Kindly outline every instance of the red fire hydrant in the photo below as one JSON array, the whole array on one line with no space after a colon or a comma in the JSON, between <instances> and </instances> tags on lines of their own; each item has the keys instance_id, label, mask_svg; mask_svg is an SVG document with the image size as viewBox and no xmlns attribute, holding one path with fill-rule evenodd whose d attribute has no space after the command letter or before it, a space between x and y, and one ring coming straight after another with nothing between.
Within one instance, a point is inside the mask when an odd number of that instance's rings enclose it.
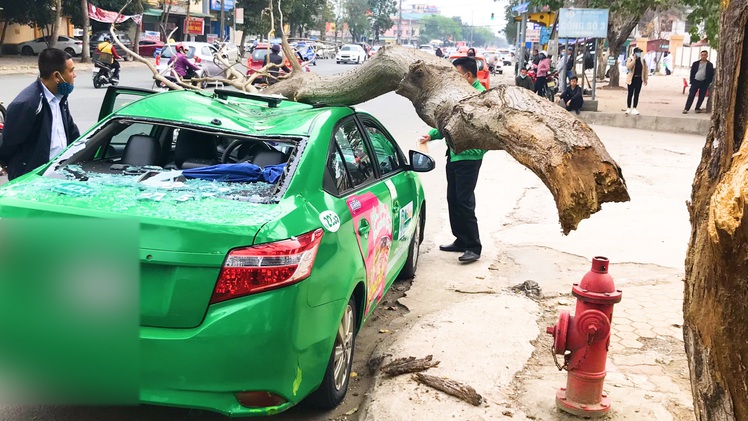
<instances>
[{"instance_id":1,"label":"red fire hydrant","mask_svg":"<svg viewBox=\"0 0 748 421\"><path fill-rule=\"evenodd\" d=\"M609 345L613 305L621 301L622 294L621 290L616 290L613 279L608 273L609 260L604 257L593 257L591 271L587 273L579 284L573 284L572 293L577 299L574 317L567 311L561 311L556 325L548 328L546 332L554 336L553 353L556 360L555 354L564 355L564 365L556 362L557 368L568 370L567 385L556 393L556 404L559 409L572 414L585 417L602 417L610 411L610 399L603 392L607 352Z\"/></svg>"}]
</instances>

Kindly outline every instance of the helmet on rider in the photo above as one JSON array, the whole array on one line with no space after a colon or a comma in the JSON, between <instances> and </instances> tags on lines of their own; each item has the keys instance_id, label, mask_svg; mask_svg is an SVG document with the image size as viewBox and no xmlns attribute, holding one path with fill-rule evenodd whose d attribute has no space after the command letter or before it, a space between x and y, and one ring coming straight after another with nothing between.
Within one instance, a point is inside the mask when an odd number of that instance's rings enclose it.
<instances>
[{"instance_id":1,"label":"helmet on rider","mask_svg":"<svg viewBox=\"0 0 748 421\"><path fill-rule=\"evenodd\" d=\"M176 51L179 52L184 53L185 49L184 45L182 43L178 43L176 46Z\"/></svg>"}]
</instances>

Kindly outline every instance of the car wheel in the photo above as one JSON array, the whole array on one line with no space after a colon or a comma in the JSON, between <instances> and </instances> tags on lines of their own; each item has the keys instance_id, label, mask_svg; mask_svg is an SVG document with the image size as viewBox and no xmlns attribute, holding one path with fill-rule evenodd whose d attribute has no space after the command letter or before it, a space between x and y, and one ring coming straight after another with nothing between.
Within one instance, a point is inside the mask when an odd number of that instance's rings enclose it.
<instances>
[{"instance_id":1,"label":"car wheel","mask_svg":"<svg viewBox=\"0 0 748 421\"><path fill-rule=\"evenodd\" d=\"M340 323L336 331L335 341L324 377L319 388L309 396L309 403L313 406L324 409L332 409L339 405L345 396L348 388L355 346L355 333L357 318L356 303L353 296L347 304Z\"/></svg>"},{"instance_id":2,"label":"car wheel","mask_svg":"<svg viewBox=\"0 0 748 421\"><path fill-rule=\"evenodd\" d=\"M64 49L65 52L71 56L74 57L76 56L74 49L68 47Z\"/></svg>"},{"instance_id":3,"label":"car wheel","mask_svg":"<svg viewBox=\"0 0 748 421\"><path fill-rule=\"evenodd\" d=\"M423 230L424 217L420 216L414 221L416 224L415 230L409 247L407 259L405 264L398 275L398 279L410 279L415 276L420 250L422 228ZM423 210L420 214L423 215Z\"/></svg>"},{"instance_id":4,"label":"car wheel","mask_svg":"<svg viewBox=\"0 0 748 421\"><path fill-rule=\"evenodd\" d=\"M22 55L33 55L34 53L33 49L29 46L24 46L21 51Z\"/></svg>"},{"instance_id":5,"label":"car wheel","mask_svg":"<svg viewBox=\"0 0 748 421\"><path fill-rule=\"evenodd\" d=\"M338 64L342 63L340 61L336 61L337 65Z\"/></svg>"}]
</instances>

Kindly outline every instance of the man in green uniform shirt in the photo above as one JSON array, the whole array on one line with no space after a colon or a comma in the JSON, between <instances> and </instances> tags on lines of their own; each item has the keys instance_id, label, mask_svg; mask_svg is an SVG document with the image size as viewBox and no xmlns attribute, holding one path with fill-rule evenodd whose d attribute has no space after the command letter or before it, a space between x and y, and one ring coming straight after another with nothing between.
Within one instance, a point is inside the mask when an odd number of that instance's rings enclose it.
<instances>
[{"instance_id":1,"label":"man in green uniform shirt","mask_svg":"<svg viewBox=\"0 0 748 421\"><path fill-rule=\"evenodd\" d=\"M447 197L451 229L455 239L451 244L441 245L440 250L444 251L463 252L458 261L465 262L473 262L479 260L482 248L479 237L478 225L475 210L476 201L474 192L477 182L482 159L486 151L479 149L470 149L458 154L449 149L447 156L446 172L447 176ZM476 60L470 57L460 57L453 62L456 69L476 90L481 91L485 90L477 78L477 65ZM445 137L436 129L431 129L428 133L420 138L419 142L424 143Z\"/></svg>"}]
</instances>

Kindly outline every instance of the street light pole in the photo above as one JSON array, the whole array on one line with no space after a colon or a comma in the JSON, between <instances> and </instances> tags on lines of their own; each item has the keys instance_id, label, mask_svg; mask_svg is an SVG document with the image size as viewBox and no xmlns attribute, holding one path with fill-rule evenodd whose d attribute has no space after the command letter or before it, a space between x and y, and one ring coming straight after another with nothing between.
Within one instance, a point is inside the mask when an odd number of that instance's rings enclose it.
<instances>
[{"instance_id":1,"label":"street light pole","mask_svg":"<svg viewBox=\"0 0 748 421\"><path fill-rule=\"evenodd\" d=\"M402 0L400 0L399 5L399 13L397 29L397 36L396 43L399 45L403 44L402 43L401 37L402 31L401 32L402 15Z\"/></svg>"},{"instance_id":2,"label":"street light pole","mask_svg":"<svg viewBox=\"0 0 748 421\"><path fill-rule=\"evenodd\" d=\"M220 5L221 9L220 18L220 31L219 40L222 41L224 36L225 30L225 8L224 1L226 0L219 0Z\"/></svg>"}]
</instances>

